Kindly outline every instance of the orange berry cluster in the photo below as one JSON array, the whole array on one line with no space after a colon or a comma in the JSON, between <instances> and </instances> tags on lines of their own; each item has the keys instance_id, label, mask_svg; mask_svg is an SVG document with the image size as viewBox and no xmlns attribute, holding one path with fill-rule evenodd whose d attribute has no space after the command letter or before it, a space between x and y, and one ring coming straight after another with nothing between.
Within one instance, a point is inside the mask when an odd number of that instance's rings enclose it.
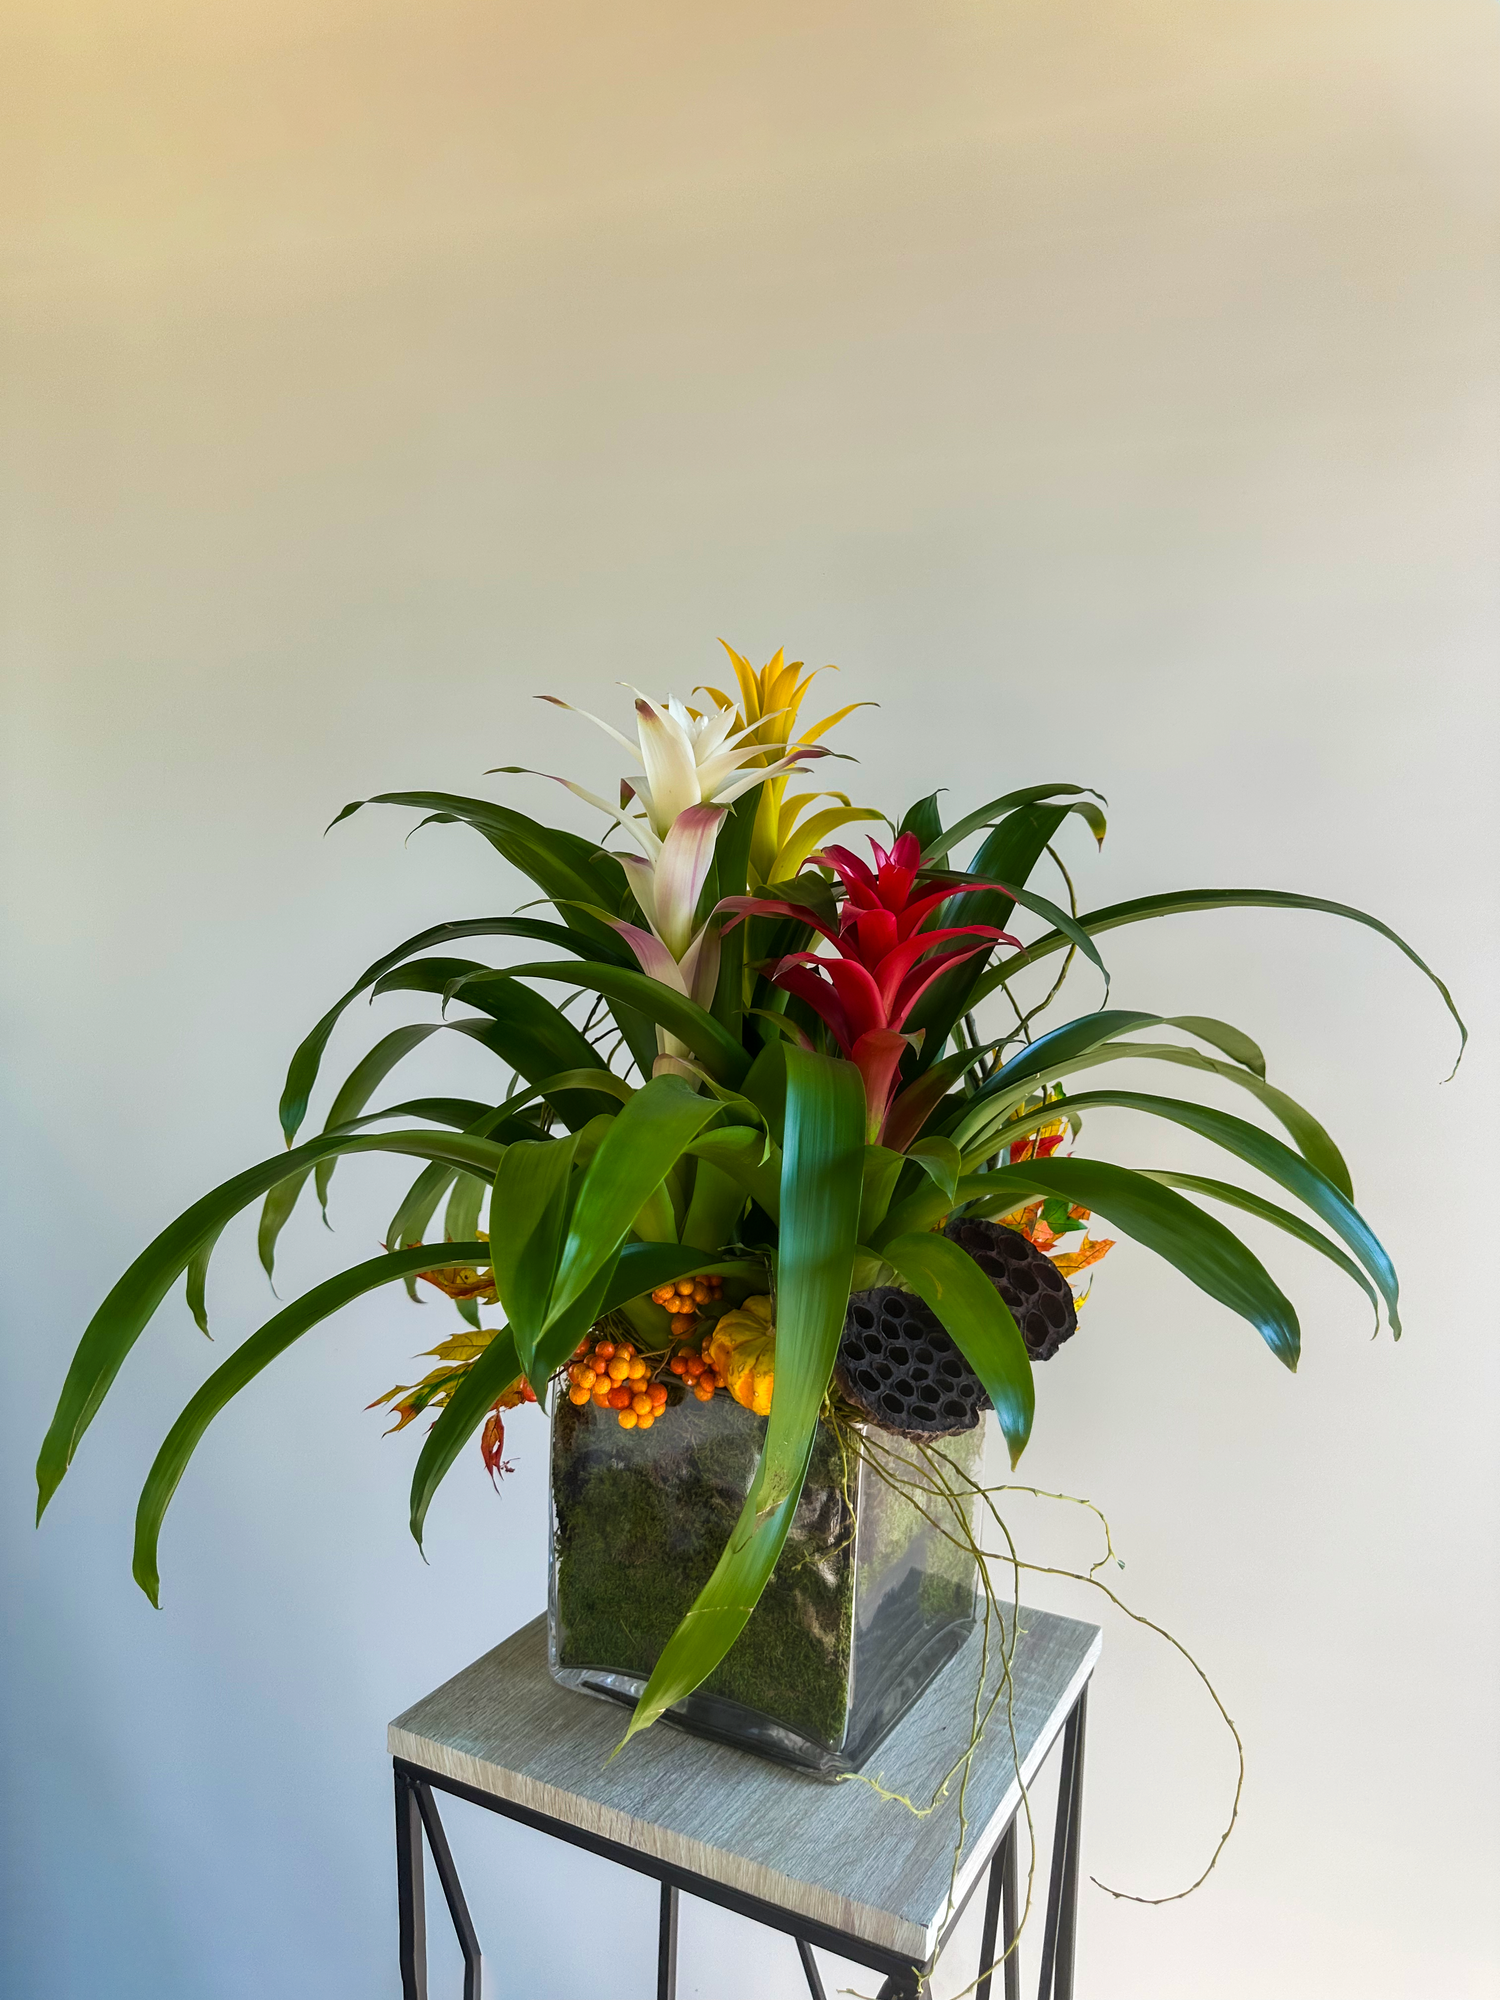
<instances>
[{"instance_id":1,"label":"orange berry cluster","mask_svg":"<svg viewBox=\"0 0 1500 2000\"><path fill-rule=\"evenodd\" d=\"M667 1386L650 1380L651 1369L629 1342L616 1342L606 1337L593 1342L584 1340L567 1369L569 1402L581 1407L589 1403L616 1411L621 1428L648 1430L667 1404Z\"/></svg>"},{"instance_id":2,"label":"orange berry cluster","mask_svg":"<svg viewBox=\"0 0 1500 2000\"><path fill-rule=\"evenodd\" d=\"M672 1315L670 1329L673 1336L679 1338L693 1331L693 1322L703 1306L722 1298L723 1280L720 1275L684 1279L661 1286L650 1294L652 1301L662 1307Z\"/></svg>"},{"instance_id":3,"label":"orange berry cluster","mask_svg":"<svg viewBox=\"0 0 1500 2000\"><path fill-rule=\"evenodd\" d=\"M674 1355L668 1364L670 1371L680 1377L698 1400L705 1402L711 1400L717 1388L724 1386L723 1379L700 1353L690 1351Z\"/></svg>"}]
</instances>

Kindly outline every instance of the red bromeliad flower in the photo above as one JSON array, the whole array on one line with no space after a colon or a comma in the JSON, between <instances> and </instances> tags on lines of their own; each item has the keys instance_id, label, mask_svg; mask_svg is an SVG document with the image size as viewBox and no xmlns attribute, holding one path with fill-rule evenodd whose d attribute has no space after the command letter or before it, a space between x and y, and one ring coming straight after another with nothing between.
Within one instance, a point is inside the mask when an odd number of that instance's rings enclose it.
<instances>
[{"instance_id":1,"label":"red bromeliad flower","mask_svg":"<svg viewBox=\"0 0 1500 2000\"><path fill-rule=\"evenodd\" d=\"M825 1022L842 1052L862 1071L869 1110L868 1135L872 1143L882 1135L897 1085L900 1060L915 1038L900 1031L923 992L944 972L997 942L1018 946L1019 940L991 925L972 925L931 930L922 928L949 896L991 886L983 883L948 884L912 899L919 880L920 845L914 834L900 834L888 853L872 840L874 869L846 848L833 845L811 859L835 870L845 890L836 928L810 907L769 897L732 897L719 906L735 913L730 923L753 914L791 916L816 928L834 946L834 957L806 951L785 956L770 974L775 983L806 1001Z\"/></svg>"}]
</instances>

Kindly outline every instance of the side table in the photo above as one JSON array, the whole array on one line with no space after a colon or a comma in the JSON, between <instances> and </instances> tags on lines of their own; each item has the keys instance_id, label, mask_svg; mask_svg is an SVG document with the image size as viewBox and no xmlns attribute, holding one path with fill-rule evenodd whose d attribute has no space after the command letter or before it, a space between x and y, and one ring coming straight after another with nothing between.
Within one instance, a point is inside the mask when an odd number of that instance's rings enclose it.
<instances>
[{"instance_id":1,"label":"side table","mask_svg":"<svg viewBox=\"0 0 1500 2000\"><path fill-rule=\"evenodd\" d=\"M833 1784L663 1725L645 1734L609 1763L625 1720L619 1710L556 1686L547 1668L546 1619L537 1619L400 1716L388 1728L395 1779L401 1976L404 2000L427 2000L424 1898L424 1836L464 1955L464 2000L482 2000L482 1956L433 1795L438 1790L616 1862L661 1883L656 2000L675 2000L678 1897L687 1892L794 1938L813 2000L826 2000L814 1948L822 1948L884 1975L881 2000L914 2000L974 1891L988 1877L980 1967L989 1967L1014 1942L1018 1923L1017 1817L1023 1780L1029 1789L1054 1743L1062 1746L1056 1823L1041 1943L1039 2000L1072 2000L1087 1686L1102 1645L1098 1627L1022 1607L1013 1668L1013 1710L1019 1777L1003 1702L995 1709L970 1769L961 1857L957 1782L934 1811L920 1818L856 1780ZM967 1744L981 1653L977 1634L887 1738L865 1768L885 1785L925 1805ZM1020 2000L1019 1952L1009 1949L1001 1973L1005 2000ZM977 2000L991 2000L987 1975L976 1987Z\"/></svg>"}]
</instances>

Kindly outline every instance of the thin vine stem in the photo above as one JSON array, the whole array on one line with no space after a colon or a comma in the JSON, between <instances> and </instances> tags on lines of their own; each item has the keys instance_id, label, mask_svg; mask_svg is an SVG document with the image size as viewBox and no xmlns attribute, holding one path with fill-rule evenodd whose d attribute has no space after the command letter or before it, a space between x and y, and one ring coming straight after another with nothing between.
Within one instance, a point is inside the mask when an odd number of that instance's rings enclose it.
<instances>
[{"instance_id":1,"label":"thin vine stem","mask_svg":"<svg viewBox=\"0 0 1500 2000\"><path fill-rule=\"evenodd\" d=\"M958 1779L958 1831L947 1899L952 1910L967 1828L967 1788L973 1761L995 1708L1004 1700L1012 1755L1027 1821L1029 1853L1026 1900L1016 1938L996 1965L1015 1948L1032 1908L1036 1865L1035 1826L1015 1729L1013 1663L1019 1638L1020 1578L1023 1572L1060 1578L1101 1591L1115 1608L1171 1645L1196 1673L1230 1734L1237 1756L1237 1779L1228 1819L1205 1867L1188 1887L1162 1896L1147 1896L1114 1887L1093 1875L1089 1879L1112 1899L1156 1907L1184 1899L1203 1885L1216 1867L1239 1817L1246 1769L1243 1739L1202 1665L1170 1631L1126 1604L1097 1574L1112 1563L1123 1568L1107 1516L1094 1502L1080 1496L1009 1482L984 1484L947 1455L915 1442L913 1448L923 1464L925 1478L916 1477L909 1459L882 1443L868 1428L852 1433L856 1451L875 1476L894 1490L947 1544L975 1556L984 1604L980 1668L968 1745L945 1774L925 1807L864 1774L849 1774L887 1801L900 1804L920 1818L929 1816L948 1797ZM1085 1571L1023 1559L997 1501L1006 1492L1083 1508L1099 1522L1104 1551ZM1004 1549L984 1549L968 1518L968 1508L977 1501L995 1523L1005 1543ZM999 1682L987 1705L982 1694L988 1677L991 1617L998 1617L1001 1633ZM1012 1586L1009 1623L990 1579L989 1566L996 1561L1010 1568ZM995 1966L984 1968L954 2000L963 2000ZM943 1501L952 1517L951 1527L936 1515L929 1501ZM840 1423L841 1449L849 1449Z\"/></svg>"}]
</instances>

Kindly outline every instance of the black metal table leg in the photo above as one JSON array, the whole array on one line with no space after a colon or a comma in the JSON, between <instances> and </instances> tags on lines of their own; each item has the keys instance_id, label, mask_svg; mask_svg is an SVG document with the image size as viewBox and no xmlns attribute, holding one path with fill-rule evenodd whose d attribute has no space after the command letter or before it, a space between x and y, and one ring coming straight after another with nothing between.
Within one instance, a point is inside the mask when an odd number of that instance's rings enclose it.
<instances>
[{"instance_id":1,"label":"black metal table leg","mask_svg":"<svg viewBox=\"0 0 1500 2000\"><path fill-rule=\"evenodd\" d=\"M427 2000L424 1875L422 1818L416 1788L398 1768L395 1773L395 1802L399 1924L399 1953L403 2000Z\"/></svg>"},{"instance_id":2,"label":"black metal table leg","mask_svg":"<svg viewBox=\"0 0 1500 2000\"><path fill-rule=\"evenodd\" d=\"M1018 1925L1017 1894L1017 1829L1013 1818L996 1850L990 1866L980 1958L981 1973L976 1985L976 2000L990 2000L992 1976L997 1963L1001 1963L1005 2000L1019 2000L1019 1957L1015 1947ZM1002 1909L1005 1929L1001 1941Z\"/></svg>"},{"instance_id":3,"label":"black metal table leg","mask_svg":"<svg viewBox=\"0 0 1500 2000\"><path fill-rule=\"evenodd\" d=\"M1013 1818L1001 1851L1005 1956L1003 1971L1004 2000L1020 2000L1020 1958L1018 1940L1020 1923L1018 1881L1018 1837L1016 1824Z\"/></svg>"},{"instance_id":4,"label":"black metal table leg","mask_svg":"<svg viewBox=\"0 0 1500 2000\"><path fill-rule=\"evenodd\" d=\"M424 1880L425 1851L429 1847L465 1963L464 2000L481 2000L482 1964L478 1940L433 1795L434 1787L657 1878L660 1885L657 2000L676 2000L678 1897L683 1888L794 1938L812 2000L826 2000L811 1941L885 1974L877 2000L920 2000L931 1967L812 1919L790 1919L786 1910L670 1863L648 1859L598 1834L588 1834L450 1777L398 1758L394 1768L402 2000L428 2000ZM1083 1688L1067 1719L1062 1736L1057 1813L1050 1870L1038 2000L1073 2000L1087 1687ZM1003 1965L1003 2000L1019 2000L1018 1827L1013 1817L990 1859L977 2000L991 2000L994 1966Z\"/></svg>"},{"instance_id":5,"label":"black metal table leg","mask_svg":"<svg viewBox=\"0 0 1500 2000\"><path fill-rule=\"evenodd\" d=\"M482 1959L478 1940L434 1798L428 1786L417 1783L412 1785L435 1866L464 1961L463 2000L482 2000Z\"/></svg>"},{"instance_id":6,"label":"black metal table leg","mask_svg":"<svg viewBox=\"0 0 1500 2000\"><path fill-rule=\"evenodd\" d=\"M980 1954L980 1971L975 1990L975 2000L990 2000L992 1975L995 1963L1002 1889L1002 1857L1014 1837L1014 1823L1012 1819L990 1863Z\"/></svg>"},{"instance_id":7,"label":"black metal table leg","mask_svg":"<svg viewBox=\"0 0 1500 2000\"><path fill-rule=\"evenodd\" d=\"M678 1889L665 1881L661 1883L659 1925L657 1990L657 2000L675 2000L678 1932Z\"/></svg>"},{"instance_id":8,"label":"black metal table leg","mask_svg":"<svg viewBox=\"0 0 1500 2000\"><path fill-rule=\"evenodd\" d=\"M1083 1777L1087 1710L1087 1687L1078 1698L1073 1720L1076 1731L1068 1820L1067 1850L1059 1918L1054 2000L1072 2000L1074 1970Z\"/></svg>"},{"instance_id":9,"label":"black metal table leg","mask_svg":"<svg viewBox=\"0 0 1500 2000\"><path fill-rule=\"evenodd\" d=\"M811 2000L827 2000L821 1977L811 1946L800 1937L795 1940L799 1955L808 1984Z\"/></svg>"},{"instance_id":10,"label":"black metal table leg","mask_svg":"<svg viewBox=\"0 0 1500 2000\"><path fill-rule=\"evenodd\" d=\"M1065 1727L1052 1853L1038 2000L1071 2000L1077 1885L1077 1845L1075 1824L1081 1799L1082 1731L1087 1689L1082 1691Z\"/></svg>"}]
</instances>

